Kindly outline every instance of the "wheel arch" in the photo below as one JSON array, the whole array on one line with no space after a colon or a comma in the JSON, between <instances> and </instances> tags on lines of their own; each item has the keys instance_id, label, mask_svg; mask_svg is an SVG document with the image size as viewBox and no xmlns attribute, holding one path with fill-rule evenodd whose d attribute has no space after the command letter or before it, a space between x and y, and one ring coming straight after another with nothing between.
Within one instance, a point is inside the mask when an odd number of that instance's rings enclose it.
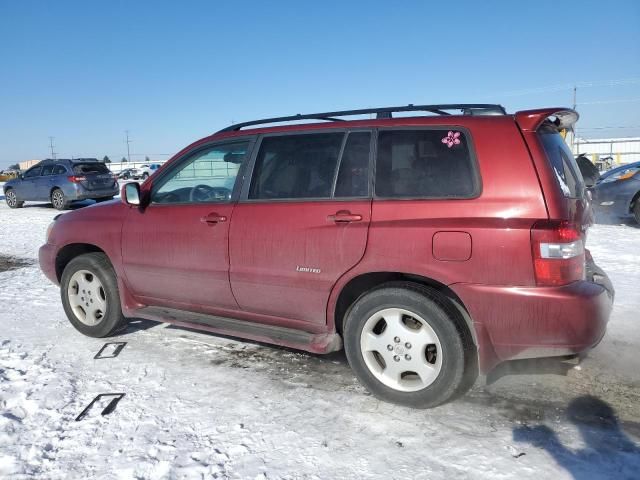
<instances>
[{"instance_id":1,"label":"wheel arch","mask_svg":"<svg viewBox=\"0 0 640 480\"><path fill-rule=\"evenodd\" d=\"M476 347L478 343L476 332L469 311L456 293L446 285L432 278L412 273L398 272L368 272L356 276L348 281L341 289L338 295L333 314L333 318L336 331L342 335L343 329L343 323L351 307L360 296L388 282L401 281L415 283L435 290L442 294L449 300L459 313Z\"/></svg>"},{"instance_id":2,"label":"wheel arch","mask_svg":"<svg viewBox=\"0 0 640 480\"><path fill-rule=\"evenodd\" d=\"M633 212L634 207L638 201L640 201L640 190L634 194L629 204L629 208L628 212L630 213L634 213Z\"/></svg>"},{"instance_id":3,"label":"wheel arch","mask_svg":"<svg viewBox=\"0 0 640 480\"><path fill-rule=\"evenodd\" d=\"M55 264L55 270L58 281L60 282L64 271L69 262L80 255L88 253L103 253L108 258L109 258L105 251L99 247L95 245L87 243L72 243L74 244L69 244L61 248L56 255Z\"/></svg>"}]
</instances>

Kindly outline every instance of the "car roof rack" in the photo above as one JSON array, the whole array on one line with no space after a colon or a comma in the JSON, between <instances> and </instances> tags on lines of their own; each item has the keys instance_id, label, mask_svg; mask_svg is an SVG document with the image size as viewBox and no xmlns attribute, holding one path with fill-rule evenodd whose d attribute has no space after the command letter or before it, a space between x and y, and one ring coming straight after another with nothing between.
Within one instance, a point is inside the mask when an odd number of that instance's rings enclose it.
<instances>
[{"instance_id":1,"label":"car roof rack","mask_svg":"<svg viewBox=\"0 0 640 480\"><path fill-rule=\"evenodd\" d=\"M227 127L217 132L218 133L238 131L245 127L263 124L276 123L305 120L344 121L344 119L335 117L375 114L377 119L388 119L393 118L393 113L414 111L419 112L427 112L442 115L452 115L447 110L459 110L464 115L505 115L506 111L503 106L496 104L452 104L418 105L409 104L405 106L362 109L329 112L309 114L299 114L290 116L276 117L239 123Z\"/></svg>"}]
</instances>

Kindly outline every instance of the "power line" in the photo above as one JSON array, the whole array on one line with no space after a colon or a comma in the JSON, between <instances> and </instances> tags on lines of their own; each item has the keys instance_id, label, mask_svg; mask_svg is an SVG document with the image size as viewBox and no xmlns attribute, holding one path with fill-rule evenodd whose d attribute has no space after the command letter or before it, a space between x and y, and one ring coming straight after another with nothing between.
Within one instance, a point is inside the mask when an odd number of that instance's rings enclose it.
<instances>
[{"instance_id":1,"label":"power line","mask_svg":"<svg viewBox=\"0 0 640 480\"><path fill-rule=\"evenodd\" d=\"M630 78L601 81L582 81L569 84L560 84L517 90L498 92L486 95L482 98L499 96L506 97L520 96L540 93L544 93L582 88L631 85L640 84L640 77L634 77Z\"/></svg>"}]
</instances>

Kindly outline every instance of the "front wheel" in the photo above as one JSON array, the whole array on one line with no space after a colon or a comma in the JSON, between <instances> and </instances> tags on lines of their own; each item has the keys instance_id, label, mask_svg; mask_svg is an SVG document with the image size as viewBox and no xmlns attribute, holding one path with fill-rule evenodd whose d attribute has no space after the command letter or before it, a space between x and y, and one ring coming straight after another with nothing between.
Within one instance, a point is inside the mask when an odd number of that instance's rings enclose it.
<instances>
[{"instance_id":1,"label":"front wheel","mask_svg":"<svg viewBox=\"0 0 640 480\"><path fill-rule=\"evenodd\" d=\"M634 205L633 212L635 219L638 224L640 224L640 197L638 198L637 198Z\"/></svg>"},{"instance_id":2,"label":"front wheel","mask_svg":"<svg viewBox=\"0 0 640 480\"><path fill-rule=\"evenodd\" d=\"M344 342L347 358L357 377L371 393L383 400L415 408L429 408L442 404L471 386L477 374L473 358L475 351L470 336L462 326L456 310L446 297L436 291L412 283L392 283L365 294L352 307L345 321Z\"/></svg>"},{"instance_id":3,"label":"front wheel","mask_svg":"<svg viewBox=\"0 0 640 480\"><path fill-rule=\"evenodd\" d=\"M61 280L61 296L64 309L71 324L79 331L87 336L100 338L112 335L125 321L121 308L119 293L115 272L105 254L96 252L81 255L71 260L64 270Z\"/></svg>"},{"instance_id":4,"label":"front wheel","mask_svg":"<svg viewBox=\"0 0 640 480\"><path fill-rule=\"evenodd\" d=\"M13 189L8 189L5 193L5 200L7 204L10 208L20 208L23 206L24 202L20 201L17 200L17 198L16 194Z\"/></svg>"},{"instance_id":5,"label":"front wheel","mask_svg":"<svg viewBox=\"0 0 640 480\"><path fill-rule=\"evenodd\" d=\"M146 171L144 174L143 172L142 179L144 182L149 176L149 175Z\"/></svg>"}]
</instances>

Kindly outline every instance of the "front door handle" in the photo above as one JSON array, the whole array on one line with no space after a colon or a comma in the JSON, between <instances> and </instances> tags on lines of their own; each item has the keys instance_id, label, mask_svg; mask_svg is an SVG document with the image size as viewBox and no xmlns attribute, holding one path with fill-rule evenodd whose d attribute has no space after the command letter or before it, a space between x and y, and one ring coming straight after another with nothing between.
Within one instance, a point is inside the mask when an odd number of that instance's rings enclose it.
<instances>
[{"instance_id":1,"label":"front door handle","mask_svg":"<svg viewBox=\"0 0 640 480\"><path fill-rule=\"evenodd\" d=\"M227 221L227 217L222 215L218 215L218 214L214 212L205 216L200 219L201 222L209 225L213 225Z\"/></svg>"},{"instance_id":2,"label":"front door handle","mask_svg":"<svg viewBox=\"0 0 640 480\"><path fill-rule=\"evenodd\" d=\"M348 223L353 222L362 221L362 215L358 214L353 214L347 210L340 210L334 214L327 217L327 221L332 221L336 223Z\"/></svg>"}]
</instances>

